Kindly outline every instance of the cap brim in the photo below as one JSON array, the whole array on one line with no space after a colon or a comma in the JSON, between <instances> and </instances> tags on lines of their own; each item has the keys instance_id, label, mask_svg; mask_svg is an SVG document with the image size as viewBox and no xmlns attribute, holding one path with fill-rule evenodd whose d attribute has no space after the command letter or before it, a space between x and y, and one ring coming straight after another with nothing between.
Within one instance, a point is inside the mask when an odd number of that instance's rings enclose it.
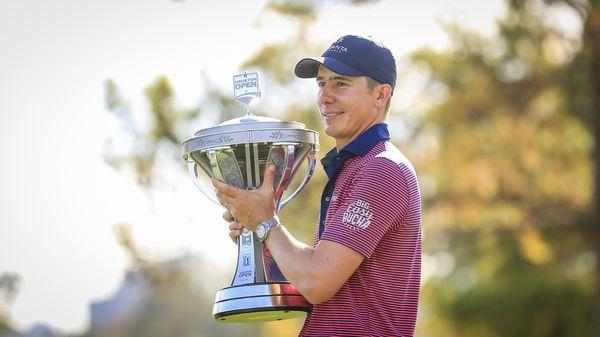
<instances>
[{"instance_id":1,"label":"cap brim","mask_svg":"<svg viewBox=\"0 0 600 337\"><path fill-rule=\"evenodd\" d=\"M323 65L330 70L338 74L348 76L366 76L365 74L350 66L334 58L328 57L313 57L309 58L304 58L297 63L295 67L295 73L298 78L313 78L317 77L319 65Z\"/></svg>"}]
</instances>

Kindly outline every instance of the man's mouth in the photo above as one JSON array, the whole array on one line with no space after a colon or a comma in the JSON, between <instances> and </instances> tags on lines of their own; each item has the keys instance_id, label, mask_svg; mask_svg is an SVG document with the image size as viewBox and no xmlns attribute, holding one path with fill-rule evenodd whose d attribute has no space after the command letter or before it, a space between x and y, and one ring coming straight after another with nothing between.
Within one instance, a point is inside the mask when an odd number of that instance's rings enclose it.
<instances>
[{"instance_id":1,"label":"man's mouth","mask_svg":"<svg viewBox=\"0 0 600 337\"><path fill-rule=\"evenodd\" d=\"M335 112L330 112L322 113L322 116L325 118L330 118L338 116L344 114L344 112L342 111L339 111Z\"/></svg>"}]
</instances>

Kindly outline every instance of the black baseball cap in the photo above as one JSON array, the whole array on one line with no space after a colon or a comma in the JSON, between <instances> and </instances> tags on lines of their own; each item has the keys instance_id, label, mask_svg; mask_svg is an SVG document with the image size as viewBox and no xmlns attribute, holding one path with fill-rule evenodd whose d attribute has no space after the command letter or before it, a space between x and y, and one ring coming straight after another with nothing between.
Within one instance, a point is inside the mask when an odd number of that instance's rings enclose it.
<instances>
[{"instance_id":1,"label":"black baseball cap","mask_svg":"<svg viewBox=\"0 0 600 337\"><path fill-rule=\"evenodd\" d=\"M383 84L389 84L394 90L396 79L396 67L395 60L390 50L385 46L369 37L364 37L353 35L347 35L340 38L336 41L319 57L311 57L300 60L295 67L295 75L301 78L313 78L317 77L319 65L322 65L336 73L347 76L367 76Z\"/></svg>"}]
</instances>

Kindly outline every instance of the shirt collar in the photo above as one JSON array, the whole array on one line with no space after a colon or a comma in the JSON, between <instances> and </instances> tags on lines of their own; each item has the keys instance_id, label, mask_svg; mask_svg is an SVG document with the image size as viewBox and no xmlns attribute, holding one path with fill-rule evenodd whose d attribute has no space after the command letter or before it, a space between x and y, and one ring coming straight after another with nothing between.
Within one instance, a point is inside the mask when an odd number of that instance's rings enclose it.
<instances>
[{"instance_id":1,"label":"shirt collar","mask_svg":"<svg viewBox=\"0 0 600 337\"><path fill-rule=\"evenodd\" d=\"M387 124L381 123L372 126L363 133L353 140L338 152L336 147L332 148L321 161L323 167L330 178L343 167L344 162L354 156L363 156L374 146L379 142L383 140L389 140L390 138Z\"/></svg>"},{"instance_id":2,"label":"shirt collar","mask_svg":"<svg viewBox=\"0 0 600 337\"><path fill-rule=\"evenodd\" d=\"M379 142L383 140L389 140L390 138L388 129L387 124L383 123L375 124L344 147L340 152L346 151L358 156L363 156L374 146Z\"/></svg>"}]
</instances>

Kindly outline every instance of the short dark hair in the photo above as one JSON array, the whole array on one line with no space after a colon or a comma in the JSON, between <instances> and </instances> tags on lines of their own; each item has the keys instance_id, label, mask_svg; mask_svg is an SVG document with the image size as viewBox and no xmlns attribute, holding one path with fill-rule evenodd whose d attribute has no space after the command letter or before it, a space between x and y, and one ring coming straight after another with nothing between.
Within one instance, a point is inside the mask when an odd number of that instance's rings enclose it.
<instances>
[{"instance_id":1,"label":"short dark hair","mask_svg":"<svg viewBox=\"0 0 600 337\"><path fill-rule=\"evenodd\" d=\"M381 83L370 77L366 76L368 89L371 91L377 86L382 84ZM391 95L386 104L385 109L386 120L388 116L389 116L391 103Z\"/></svg>"}]
</instances>

